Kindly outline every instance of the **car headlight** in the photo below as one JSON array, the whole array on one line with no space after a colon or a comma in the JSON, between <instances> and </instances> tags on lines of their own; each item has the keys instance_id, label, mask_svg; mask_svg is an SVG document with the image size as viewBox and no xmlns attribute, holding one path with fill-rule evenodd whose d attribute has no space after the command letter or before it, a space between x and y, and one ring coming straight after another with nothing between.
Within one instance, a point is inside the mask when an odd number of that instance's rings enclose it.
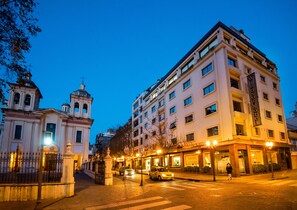
<instances>
[{"instance_id":1,"label":"car headlight","mask_svg":"<svg viewBox=\"0 0 297 210\"><path fill-rule=\"evenodd\" d=\"M162 173L162 177L165 177L167 175L163 174Z\"/></svg>"},{"instance_id":2,"label":"car headlight","mask_svg":"<svg viewBox=\"0 0 297 210\"><path fill-rule=\"evenodd\" d=\"M173 172L172 175L171 173L172 177L174 176Z\"/></svg>"}]
</instances>

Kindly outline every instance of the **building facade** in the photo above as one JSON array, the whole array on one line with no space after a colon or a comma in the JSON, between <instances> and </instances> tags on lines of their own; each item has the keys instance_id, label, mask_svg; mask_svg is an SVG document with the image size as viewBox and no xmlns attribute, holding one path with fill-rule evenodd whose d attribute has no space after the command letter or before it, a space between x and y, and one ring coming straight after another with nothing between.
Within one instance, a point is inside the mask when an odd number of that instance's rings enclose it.
<instances>
[{"instance_id":1,"label":"building facade","mask_svg":"<svg viewBox=\"0 0 297 210\"><path fill-rule=\"evenodd\" d=\"M45 152L65 153L66 149L66 143L72 143L72 151L75 155L75 167L79 169L83 162L88 160L88 151L89 147L90 131L93 121L91 118L91 108L93 100L91 96L85 89L85 85L81 84L79 89L70 94L70 104L66 103L62 105L62 110L58 110L53 108L38 108L42 95L39 89L31 79L31 74L28 74L26 78L18 81L17 84L9 83L10 89L8 102L7 106L2 108L3 114L5 115L2 136L0 144L0 151L7 152L13 152L17 150L25 152L39 152L42 145ZM46 137L50 137L50 142L45 142Z\"/></svg>"},{"instance_id":2,"label":"building facade","mask_svg":"<svg viewBox=\"0 0 297 210\"><path fill-rule=\"evenodd\" d=\"M266 165L271 161L278 164L283 168L291 168L289 145L286 129L286 122L280 88L280 79L278 75L276 65L262 52L250 43L250 39L241 30L239 31L232 27L228 27L222 23L218 22L167 74L138 96L132 105L132 133L135 153L140 153L144 159L145 169L149 170L151 166L156 165L168 166L173 170L183 170L196 168L201 171L206 166L210 167L214 166L216 173L225 173L226 164L230 162L234 169L234 175L247 174L253 174L253 168L258 165ZM267 141L272 141L274 145L271 150L265 146ZM208 147L207 141L217 143Z\"/></svg>"}]
</instances>

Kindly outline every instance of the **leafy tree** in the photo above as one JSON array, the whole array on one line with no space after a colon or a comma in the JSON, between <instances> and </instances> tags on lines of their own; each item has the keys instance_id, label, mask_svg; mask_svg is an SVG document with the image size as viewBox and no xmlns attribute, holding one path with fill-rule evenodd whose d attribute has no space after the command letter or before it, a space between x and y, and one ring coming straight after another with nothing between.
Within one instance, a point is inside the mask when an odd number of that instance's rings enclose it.
<instances>
[{"instance_id":1,"label":"leafy tree","mask_svg":"<svg viewBox=\"0 0 297 210\"><path fill-rule=\"evenodd\" d=\"M25 58L25 53L29 53L31 46L29 39L33 36L36 36L41 30L36 24L38 20L34 15L34 9L38 4L33 0L0 0L0 76L0 100L4 101L4 92L6 88L6 83L13 80L17 78L23 78L25 74L29 72L29 69L26 63Z\"/></svg>"}]
</instances>

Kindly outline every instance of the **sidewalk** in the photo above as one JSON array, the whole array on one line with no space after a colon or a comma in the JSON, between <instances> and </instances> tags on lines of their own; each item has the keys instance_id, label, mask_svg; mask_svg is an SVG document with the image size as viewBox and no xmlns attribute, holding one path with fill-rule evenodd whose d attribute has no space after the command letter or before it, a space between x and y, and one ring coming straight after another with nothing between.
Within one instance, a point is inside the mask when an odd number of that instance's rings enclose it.
<instances>
[{"instance_id":1,"label":"sidewalk","mask_svg":"<svg viewBox=\"0 0 297 210\"><path fill-rule=\"evenodd\" d=\"M49 210L58 209L62 209L69 205L73 207L67 209L82 209L88 206L97 205L101 202L112 202L114 198L109 195L117 195L117 198L127 199L129 195L130 196L141 195L147 188L137 187L140 183L130 182L125 182L125 187L123 184L122 177L117 175L113 180L113 186L108 186L98 185L93 182L95 181L84 174L75 174L75 196L70 198L43 200L39 206L36 205L36 201L16 202L0 202L0 209L11 210L16 210L20 209L25 210L44 209ZM190 173L175 173L176 179L182 179L194 181L207 182L213 182L213 176L209 175ZM271 173L257 175L247 176L234 177L232 182L247 182L255 180L271 180ZM284 170L286 171L275 172L275 179L283 179L287 178L292 179L297 179L297 170ZM217 175L216 178L216 182L227 182L227 176Z\"/></svg>"},{"instance_id":2,"label":"sidewalk","mask_svg":"<svg viewBox=\"0 0 297 210\"><path fill-rule=\"evenodd\" d=\"M213 181L213 175L200 174L194 173L184 173L174 172L175 178L178 179L182 179L194 181L208 182ZM250 180L262 180L260 179L271 180L272 178L272 174L270 173L265 173L267 174L247 175L243 175L239 177L233 177L233 180L236 181L242 182L246 182ZM274 179L283 179L290 178L297 179L297 169L293 170L287 170L274 172ZM215 178L217 182L227 181L227 175L216 175Z\"/></svg>"}]
</instances>

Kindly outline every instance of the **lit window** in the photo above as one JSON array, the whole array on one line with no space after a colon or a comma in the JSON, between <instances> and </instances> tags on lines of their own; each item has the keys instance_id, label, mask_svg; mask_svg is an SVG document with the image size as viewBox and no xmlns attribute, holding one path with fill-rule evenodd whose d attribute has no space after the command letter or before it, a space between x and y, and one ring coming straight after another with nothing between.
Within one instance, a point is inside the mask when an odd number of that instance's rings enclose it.
<instances>
[{"instance_id":1,"label":"lit window","mask_svg":"<svg viewBox=\"0 0 297 210\"><path fill-rule=\"evenodd\" d=\"M173 82L177 80L177 75L175 75L169 79L168 84L169 85L173 83Z\"/></svg>"},{"instance_id":2,"label":"lit window","mask_svg":"<svg viewBox=\"0 0 297 210\"><path fill-rule=\"evenodd\" d=\"M212 84L211 84L203 89L203 94L206 95L214 91L215 87L213 82Z\"/></svg>"},{"instance_id":3,"label":"lit window","mask_svg":"<svg viewBox=\"0 0 297 210\"><path fill-rule=\"evenodd\" d=\"M207 46L202 49L199 53L200 58L201 58L206 54L208 54L206 53L218 44L218 42L217 37L215 37Z\"/></svg>"}]
</instances>

